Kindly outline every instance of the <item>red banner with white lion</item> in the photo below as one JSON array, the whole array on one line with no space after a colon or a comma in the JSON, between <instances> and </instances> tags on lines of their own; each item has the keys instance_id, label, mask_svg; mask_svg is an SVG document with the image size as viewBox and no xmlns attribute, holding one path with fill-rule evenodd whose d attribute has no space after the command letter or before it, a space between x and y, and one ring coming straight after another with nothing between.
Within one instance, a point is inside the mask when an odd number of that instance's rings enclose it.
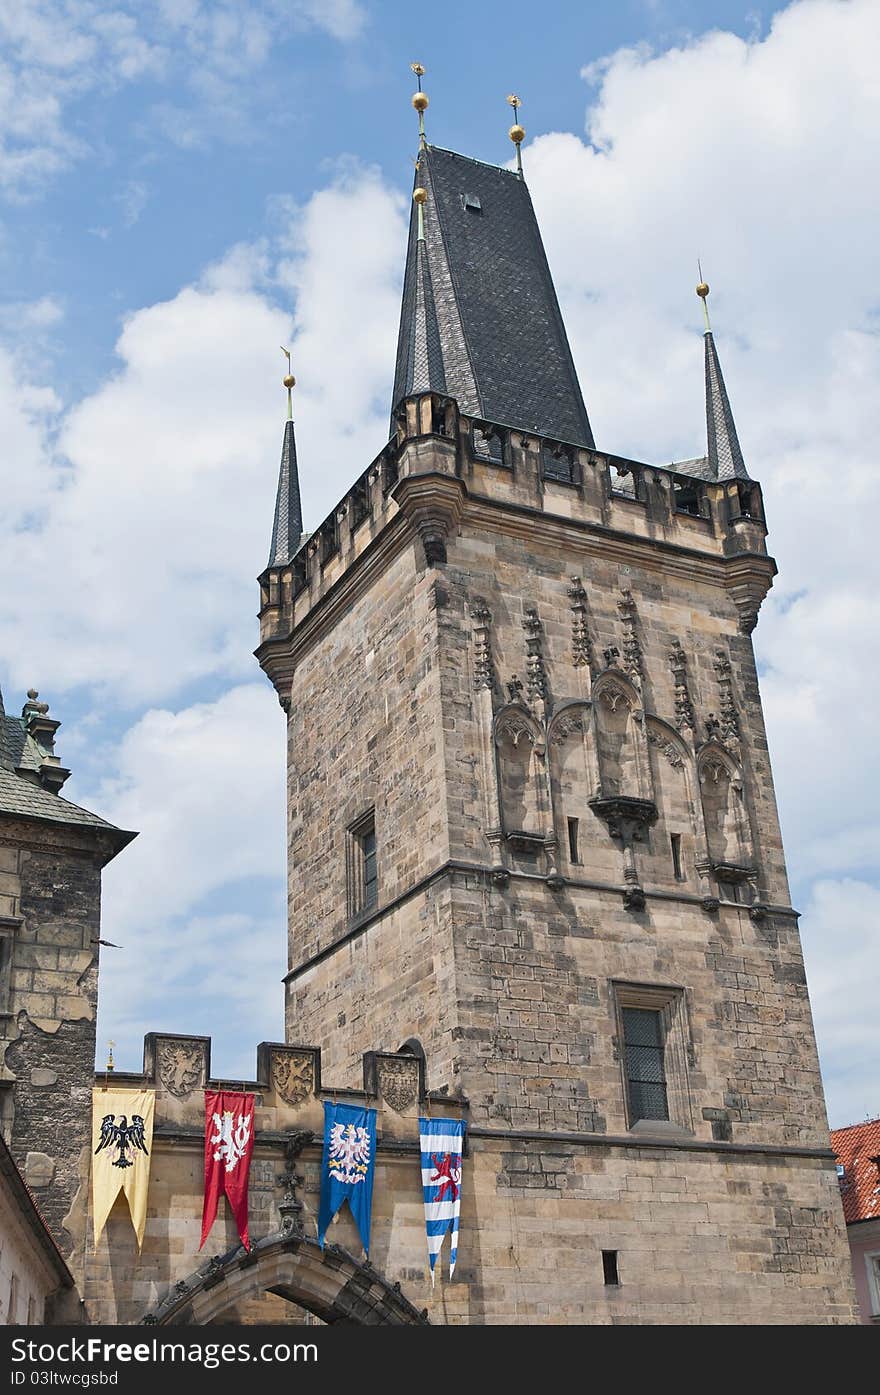
<instances>
[{"instance_id":1,"label":"red banner with white lion","mask_svg":"<svg viewBox=\"0 0 880 1395\"><path fill-rule=\"evenodd\" d=\"M254 1095L230 1091L206 1092L205 1172L201 1249L215 1220L220 1196L225 1193L236 1221L239 1236L246 1249L250 1249L248 1227L248 1190L250 1165L254 1141Z\"/></svg>"}]
</instances>

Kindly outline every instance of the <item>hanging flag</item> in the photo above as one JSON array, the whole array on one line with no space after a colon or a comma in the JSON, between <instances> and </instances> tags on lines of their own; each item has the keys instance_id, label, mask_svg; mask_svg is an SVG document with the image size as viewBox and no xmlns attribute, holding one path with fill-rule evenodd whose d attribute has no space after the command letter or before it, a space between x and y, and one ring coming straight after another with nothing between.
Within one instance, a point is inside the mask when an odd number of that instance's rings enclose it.
<instances>
[{"instance_id":1,"label":"hanging flag","mask_svg":"<svg viewBox=\"0 0 880 1395\"><path fill-rule=\"evenodd\" d=\"M318 1240L323 1249L326 1232L333 1218L346 1199L357 1225L365 1253L369 1253L369 1246L376 1135L376 1111L343 1104L324 1102L325 1119L318 1229Z\"/></svg>"},{"instance_id":2,"label":"hanging flag","mask_svg":"<svg viewBox=\"0 0 880 1395\"><path fill-rule=\"evenodd\" d=\"M92 1124L92 1197L94 1236L96 1246L120 1189L125 1193L140 1252L145 1228L155 1101L155 1090L95 1089L93 1093Z\"/></svg>"},{"instance_id":3,"label":"hanging flag","mask_svg":"<svg viewBox=\"0 0 880 1395\"><path fill-rule=\"evenodd\" d=\"M229 1091L212 1092L206 1090L205 1161L204 1196L201 1243L199 1249L204 1245L215 1219L220 1196L225 1193L231 1207L242 1244L249 1250L248 1209L249 1172L254 1142L254 1094Z\"/></svg>"},{"instance_id":4,"label":"hanging flag","mask_svg":"<svg viewBox=\"0 0 880 1395\"><path fill-rule=\"evenodd\" d=\"M434 1283L435 1266L446 1232L451 1228L449 1279L453 1277L457 1257L462 1169L462 1147L466 1124L464 1120L445 1118L419 1118L422 1179L428 1251L432 1288Z\"/></svg>"}]
</instances>

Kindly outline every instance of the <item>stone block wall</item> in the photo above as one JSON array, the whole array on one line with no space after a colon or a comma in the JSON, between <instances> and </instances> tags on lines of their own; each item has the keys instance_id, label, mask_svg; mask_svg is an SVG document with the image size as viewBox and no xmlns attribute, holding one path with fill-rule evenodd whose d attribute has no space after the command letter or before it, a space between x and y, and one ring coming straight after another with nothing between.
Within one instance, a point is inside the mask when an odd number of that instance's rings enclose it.
<instances>
[{"instance_id":1,"label":"stone block wall","mask_svg":"<svg viewBox=\"0 0 880 1395\"><path fill-rule=\"evenodd\" d=\"M101 868L107 857L88 834L3 819L0 836L6 861L15 863L15 923L10 939L10 968L5 1011L0 1016L0 1080L7 1085L4 1131L15 1160L33 1191L59 1245L75 1273L80 1273L84 1218L79 1191L83 1167L89 1151L91 1083L94 1068Z\"/></svg>"}]
</instances>

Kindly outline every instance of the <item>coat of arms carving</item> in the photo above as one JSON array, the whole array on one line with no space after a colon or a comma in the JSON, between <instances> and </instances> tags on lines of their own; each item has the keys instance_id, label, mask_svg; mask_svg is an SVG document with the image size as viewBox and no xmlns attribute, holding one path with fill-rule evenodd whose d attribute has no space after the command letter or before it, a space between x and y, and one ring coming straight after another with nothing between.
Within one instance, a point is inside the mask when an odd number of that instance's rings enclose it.
<instances>
[{"instance_id":1,"label":"coat of arms carving","mask_svg":"<svg viewBox=\"0 0 880 1395\"><path fill-rule=\"evenodd\" d=\"M201 1043L163 1040L159 1042L158 1055L159 1078L164 1089L179 1098L183 1098L204 1082L204 1052Z\"/></svg>"},{"instance_id":2,"label":"coat of arms carving","mask_svg":"<svg viewBox=\"0 0 880 1395\"><path fill-rule=\"evenodd\" d=\"M396 1112L402 1113L413 1105L418 1097L419 1079L419 1063L415 1058L411 1060L380 1058L377 1063L378 1089L381 1096Z\"/></svg>"},{"instance_id":3,"label":"coat of arms carving","mask_svg":"<svg viewBox=\"0 0 880 1395\"><path fill-rule=\"evenodd\" d=\"M298 1105L314 1092L315 1084L314 1061L311 1055L305 1053L275 1054L272 1058L272 1083L276 1092L286 1102L292 1106Z\"/></svg>"}]
</instances>

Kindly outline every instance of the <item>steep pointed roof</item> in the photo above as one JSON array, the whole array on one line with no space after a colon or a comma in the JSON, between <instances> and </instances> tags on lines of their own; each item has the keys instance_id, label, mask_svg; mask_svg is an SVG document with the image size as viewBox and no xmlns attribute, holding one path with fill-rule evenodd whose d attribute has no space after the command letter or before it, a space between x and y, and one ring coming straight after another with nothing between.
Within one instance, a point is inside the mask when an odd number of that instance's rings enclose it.
<instances>
[{"instance_id":1,"label":"steep pointed roof","mask_svg":"<svg viewBox=\"0 0 880 1395\"><path fill-rule=\"evenodd\" d=\"M293 419L288 419L285 424L275 510L268 567L278 567L287 565L300 545L303 530L294 427Z\"/></svg>"},{"instance_id":2,"label":"steep pointed roof","mask_svg":"<svg viewBox=\"0 0 880 1395\"><path fill-rule=\"evenodd\" d=\"M704 332L705 348L705 370L708 459L711 478L722 480L736 478L749 479L744 462L712 332L708 329Z\"/></svg>"},{"instance_id":3,"label":"steep pointed roof","mask_svg":"<svg viewBox=\"0 0 880 1395\"><path fill-rule=\"evenodd\" d=\"M392 406L393 412L409 394L430 389L455 397L464 413L592 448L594 442L530 196L524 181L517 174L430 145L423 147L416 179L429 193L424 208L424 241L419 240L416 208L411 218Z\"/></svg>"}]
</instances>

